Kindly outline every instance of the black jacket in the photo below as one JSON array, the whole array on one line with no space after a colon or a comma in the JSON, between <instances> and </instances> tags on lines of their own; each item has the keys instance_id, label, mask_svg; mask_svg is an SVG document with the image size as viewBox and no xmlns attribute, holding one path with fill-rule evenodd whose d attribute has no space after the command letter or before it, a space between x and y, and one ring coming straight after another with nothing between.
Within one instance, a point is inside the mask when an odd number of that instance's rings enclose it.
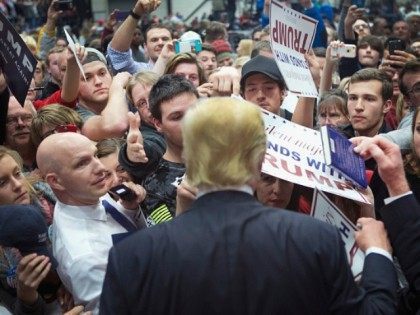
<instances>
[{"instance_id":1,"label":"black jacket","mask_svg":"<svg viewBox=\"0 0 420 315\"><path fill-rule=\"evenodd\" d=\"M220 191L207 194L197 199L189 211L168 222L137 232L111 249L100 304L100 314L313 314L395 314L397 281L393 263L382 255L370 254L366 257L361 288L354 282L338 230L332 226L307 216L264 206L247 193L235 191Z\"/></svg>"},{"instance_id":2,"label":"black jacket","mask_svg":"<svg viewBox=\"0 0 420 315\"><path fill-rule=\"evenodd\" d=\"M413 194L400 198L385 206L381 211L382 219L388 232L388 235L393 248L394 254L398 259L402 269L409 283L409 289L402 297L400 303L399 314L414 314L420 310L420 205Z\"/></svg>"}]
</instances>

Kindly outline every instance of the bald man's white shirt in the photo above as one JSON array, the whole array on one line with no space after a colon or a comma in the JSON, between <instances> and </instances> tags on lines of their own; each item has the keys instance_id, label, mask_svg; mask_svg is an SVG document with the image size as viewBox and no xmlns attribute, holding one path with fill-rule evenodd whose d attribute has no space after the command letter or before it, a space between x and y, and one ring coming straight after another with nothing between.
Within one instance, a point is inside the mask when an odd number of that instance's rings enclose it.
<instances>
[{"instance_id":1,"label":"bald man's white shirt","mask_svg":"<svg viewBox=\"0 0 420 315\"><path fill-rule=\"evenodd\" d=\"M126 229L106 213L101 201L106 200L134 223L137 212L125 209L107 194L96 204L89 206L70 206L57 201L55 207L52 232L53 255L58 261L57 271L66 288L73 294L75 305L85 305L85 310L93 311L95 315L99 313L99 301L106 270L109 250L113 246L112 239L112 234L127 233ZM145 223L141 221L140 226L144 227Z\"/></svg>"}]
</instances>

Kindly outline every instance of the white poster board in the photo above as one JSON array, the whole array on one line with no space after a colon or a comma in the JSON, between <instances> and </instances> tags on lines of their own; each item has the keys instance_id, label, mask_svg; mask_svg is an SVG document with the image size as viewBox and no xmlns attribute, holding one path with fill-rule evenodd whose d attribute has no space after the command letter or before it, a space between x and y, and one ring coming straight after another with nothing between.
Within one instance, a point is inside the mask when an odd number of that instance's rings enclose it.
<instances>
[{"instance_id":1,"label":"white poster board","mask_svg":"<svg viewBox=\"0 0 420 315\"><path fill-rule=\"evenodd\" d=\"M78 57L76 52L76 48L75 43L65 28L63 28L66 38L68 42L69 47L74 55L78 66L83 77L86 82L86 79L84 71L81 63Z\"/></svg>"},{"instance_id":2,"label":"white poster board","mask_svg":"<svg viewBox=\"0 0 420 315\"><path fill-rule=\"evenodd\" d=\"M301 96L312 97L316 98L318 94L317 90L304 55L312 46L318 21L288 7L283 4L273 0L270 5L270 35L272 51L280 71L284 79L289 91Z\"/></svg>"},{"instance_id":3,"label":"white poster board","mask_svg":"<svg viewBox=\"0 0 420 315\"><path fill-rule=\"evenodd\" d=\"M347 198L369 204L370 202L335 170L326 166L324 157L320 132L291 122L267 111L262 110L266 131L268 143L265 157L262 168L263 172L273 176L279 178L301 185L312 188L317 187L323 191L331 193Z\"/></svg>"},{"instance_id":4,"label":"white poster board","mask_svg":"<svg viewBox=\"0 0 420 315\"><path fill-rule=\"evenodd\" d=\"M312 205L311 214L313 217L337 227L340 233L342 239L345 245L345 249L347 256L354 278L357 278L362 274L365 255L362 250L359 249L355 241L354 234L356 228L353 224L321 191L315 188Z\"/></svg>"}]
</instances>

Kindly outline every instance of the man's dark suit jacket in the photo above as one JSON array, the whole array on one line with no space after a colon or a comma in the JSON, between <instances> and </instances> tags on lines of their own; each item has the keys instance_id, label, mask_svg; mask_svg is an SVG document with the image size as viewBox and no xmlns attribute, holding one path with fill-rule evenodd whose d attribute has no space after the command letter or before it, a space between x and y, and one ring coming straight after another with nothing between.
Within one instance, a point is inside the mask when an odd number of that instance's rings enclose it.
<instances>
[{"instance_id":1,"label":"man's dark suit jacket","mask_svg":"<svg viewBox=\"0 0 420 315\"><path fill-rule=\"evenodd\" d=\"M400 198L385 206L381 211L382 218L388 233L393 248L394 254L398 259L401 265L403 271L409 283L409 289L401 298L399 308L399 314L414 314L420 310L420 206L414 195L413 194Z\"/></svg>"},{"instance_id":2,"label":"man's dark suit jacket","mask_svg":"<svg viewBox=\"0 0 420 315\"><path fill-rule=\"evenodd\" d=\"M395 314L397 280L392 262L382 255L370 254L366 257L361 287L357 287L353 279L338 230L331 226L307 216L263 206L251 195L237 191L221 191L207 194L197 199L189 211L171 221L138 232L111 249L101 300L100 314L300 314Z\"/></svg>"}]
</instances>

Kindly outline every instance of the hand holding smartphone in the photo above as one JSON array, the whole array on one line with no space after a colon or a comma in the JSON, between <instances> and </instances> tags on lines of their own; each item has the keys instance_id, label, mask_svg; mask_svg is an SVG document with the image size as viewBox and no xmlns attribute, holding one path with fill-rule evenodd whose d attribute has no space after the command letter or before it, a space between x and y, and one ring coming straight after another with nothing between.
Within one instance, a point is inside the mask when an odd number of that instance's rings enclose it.
<instances>
[{"instance_id":1,"label":"hand holding smartphone","mask_svg":"<svg viewBox=\"0 0 420 315\"><path fill-rule=\"evenodd\" d=\"M405 51L405 43L404 41L400 39L395 39L397 40L390 40L388 44L389 54L391 55L395 55L395 52L396 50Z\"/></svg>"},{"instance_id":2,"label":"hand holding smartphone","mask_svg":"<svg viewBox=\"0 0 420 315\"><path fill-rule=\"evenodd\" d=\"M111 188L109 191L109 193L115 196L118 196L121 200L125 201L130 202L136 199L138 197L137 196L134 191L130 188L123 184L121 184Z\"/></svg>"},{"instance_id":3,"label":"hand holding smartphone","mask_svg":"<svg viewBox=\"0 0 420 315\"><path fill-rule=\"evenodd\" d=\"M331 48L331 56L334 57L338 57L355 58L356 56L356 46L351 44L347 44L341 47Z\"/></svg>"}]
</instances>

